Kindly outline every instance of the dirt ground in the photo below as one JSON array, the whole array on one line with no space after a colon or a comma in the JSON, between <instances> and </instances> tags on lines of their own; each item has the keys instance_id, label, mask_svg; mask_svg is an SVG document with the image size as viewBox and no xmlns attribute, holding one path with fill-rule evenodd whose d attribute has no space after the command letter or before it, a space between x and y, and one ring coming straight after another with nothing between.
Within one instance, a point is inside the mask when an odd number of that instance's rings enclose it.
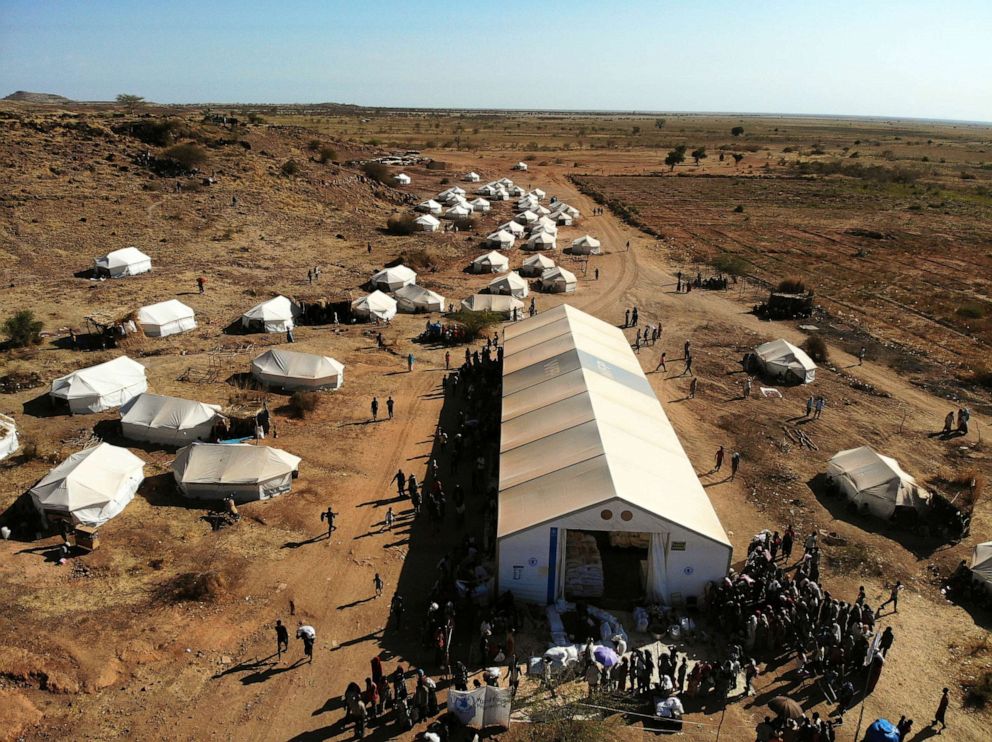
<instances>
[{"instance_id":1,"label":"dirt ground","mask_svg":"<svg viewBox=\"0 0 992 742\"><path fill-rule=\"evenodd\" d=\"M989 500L979 502L968 541L944 547L849 514L810 484L835 451L868 443L893 456L921 480L970 469L990 474L986 416L977 415L969 437L945 442L929 436L953 404L888 365L869 360L863 367L836 343L814 386L829 402L823 418L804 426L819 450L790 447L781 426L799 415L807 389L785 388L782 399L740 399L739 357L755 343L780 337L799 343L805 335L794 323L766 323L751 315L738 291L674 293L675 271L685 266L679 236L661 243L608 213L591 217L594 202L571 183L572 162L535 161L523 178L508 170L526 148L435 152L450 170L408 169L414 184L400 190L369 183L353 167L313 162L307 128L254 126L237 136L252 146L222 145L210 149L211 186L154 177L133 162L146 145L110 129L119 122L110 112L63 119L15 108L4 111L0 164L11 178L0 211L0 278L7 287L2 309L31 306L50 333L37 349L4 353L5 369L39 372L45 381L121 352L71 350L64 334L94 311L118 315L175 296L195 308L201 327L179 338L130 340L126 352L146 365L152 391L227 405L239 395L229 381L266 345L282 345L282 336L224 334L224 329L251 305L278 292L301 298L355 298L373 271L405 252L430 254L421 283L457 301L488 282L461 270L481 249L478 238L512 214L510 204L500 204L469 233L388 237L381 232L387 216L446 187L441 181L473 168L488 180L506 175L576 205L586 217L559 235L562 245L587 232L601 239L608 253L585 266L561 256L580 276L578 292L567 301L608 321L620 323L625 307L637 305L644 321L664 324L660 344L640 351L641 361L741 558L752 535L763 528L825 529L846 540L848 547L826 550L825 586L850 601L862 584L875 605L895 578L908 585L898 612L881 620L895 629L896 643L877 689L865 702L865 720L907 714L925 726L944 684L953 687L949 739L978 740L986 738L989 715L961 709L962 685L992 664L986 639L991 617L950 604L940 596L935 571L950 569L992 530ZM170 484L171 450L131 448L147 462L145 486L124 513L104 527L99 551L57 567L44 554L56 542L21 528L0 546L0 582L8 599L0 616L0 698L6 736L28 739L79 738L314 740L351 737L341 723L341 695L348 682L365 678L372 654L386 652L388 668L427 663L415 625L437 561L460 537L451 529L435 535L401 508L398 529L380 532L396 469L423 471L442 409L443 350L412 343L424 318L403 315L382 331L388 348L379 350L369 326L301 327L294 348L333 356L346 365L345 385L305 420L290 415L282 395L270 395L278 437L266 442L304 457L292 494L246 506L241 524L215 534ZM76 449L92 430L112 441L114 413L75 418L52 413L43 402L44 387L0 396L0 412L13 415L37 454L0 463L0 511L7 509L55 462ZM713 739L719 722L725 739L747 739L772 695L796 690L785 666L759 676L758 697L691 711L691 739ZM102 283L75 276L98 254L133 243L154 256L152 275ZM310 621L319 633L314 665L293 665L301 649L292 641L289 662L271 663L274 619ZM651 166L638 151L583 153L587 173L628 174ZM707 473L718 444L743 453L742 476L733 482ZM684 339L692 340L700 394L690 401L679 358ZM178 600L175 587L188 574L214 575L201 600ZM396 590L406 597L407 627L386 630L389 597ZM368 423L371 395L396 399L396 420ZM340 515L332 544L321 538L320 512L330 503ZM335 142L341 161L374 151L373 145ZM302 164L298 176L283 176L279 167L290 158ZM653 373L662 349L669 354L670 373ZM306 270L316 264L323 268L319 285L307 284ZM804 705L826 711L820 695L807 690ZM385 597L373 599L373 573L386 582ZM205 128L208 139L230 138L222 128ZM207 294L194 293L197 275L207 277ZM539 309L555 305L559 297L538 296ZM852 713L839 738L853 739ZM405 371L408 352L417 358L412 374ZM851 381L866 381L875 392L860 391ZM178 381L189 368L200 381Z\"/></svg>"}]
</instances>

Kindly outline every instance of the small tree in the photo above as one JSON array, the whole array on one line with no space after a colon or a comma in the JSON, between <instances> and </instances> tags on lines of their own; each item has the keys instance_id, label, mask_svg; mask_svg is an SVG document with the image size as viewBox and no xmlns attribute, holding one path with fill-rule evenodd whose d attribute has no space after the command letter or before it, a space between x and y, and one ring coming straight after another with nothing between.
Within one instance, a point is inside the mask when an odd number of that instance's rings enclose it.
<instances>
[{"instance_id":1,"label":"small tree","mask_svg":"<svg viewBox=\"0 0 992 742\"><path fill-rule=\"evenodd\" d=\"M744 157L745 156L741 153L733 153L732 156L735 162L735 167L739 166L739 164Z\"/></svg>"},{"instance_id":2,"label":"small tree","mask_svg":"<svg viewBox=\"0 0 992 742\"><path fill-rule=\"evenodd\" d=\"M633 126L632 129L632 133L633 135L637 135L641 132L641 127L639 126Z\"/></svg>"},{"instance_id":3,"label":"small tree","mask_svg":"<svg viewBox=\"0 0 992 742\"><path fill-rule=\"evenodd\" d=\"M821 336L817 335L810 335L803 344L802 348L810 357L814 361L818 363L823 363L827 361L829 354L827 345Z\"/></svg>"},{"instance_id":4,"label":"small tree","mask_svg":"<svg viewBox=\"0 0 992 742\"><path fill-rule=\"evenodd\" d=\"M701 160L706 158L707 156L705 147L700 147L692 151L691 156L697 166Z\"/></svg>"},{"instance_id":5,"label":"small tree","mask_svg":"<svg viewBox=\"0 0 992 742\"><path fill-rule=\"evenodd\" d=\"M170 147L163 152L163 158L170 161L186 171L192 171L207 161L207 154L205 150L198 145L191 142L187 142Z\"/></svg>"},{"instance_id":6,"label":"small tree","mask_svg":"<svg viewBox=\"0 0 992 742\"><path fill-rule=\"evenodd\" d=\"M319 148L317 159L317 161L323 164L337 160L338 156L336 150L332 147L328 145L324 145Z\"/></svg>"},{"instance_id":7,"label":"small tree","mask_svg":"<svg viewBox=\"0 0 992 742\"><path fill-rule=\"evenodd\" d=\"M736 126L731 129L731 133L734 137L738 137L744 134L744 127L740 126Z\"/></svg>"},{"instance_id":8,"label":"small tree","mask_svg":"<svg viewBox=\"0 0 992 742\"><path fill-rule=\"evenodd\" d=\"M659 129L663 128L666 122L666 118L658 118L656 119L655 120L655 128Z\"/></svg>"},{"instance_id":9,"label":"small tree","mask_svg":"<svg viewBox=\"0 0 992 742\"><path fill-rule=\"evenodd\" d=\"M28 309L22 309L7 318L3 325L3 329L9 340L11 347L24 347L40 343L43 326L43 322L36 320L32 311Z\"/></svg>"},{"instance_id":10,"label":"small tree","mask_svg":"<svg viewBox=\"0 0 992 742\"><path fill-rule=\"evenodd\" d=\"M405 236L414 234L417 230L417 226L414 216L407 214L402 215L395 215L388 218L387 223L387 232L392 235Z\"/></svg>"},{"instance_id":11,"label":"small tree","mask_svg":"<svg viewBox=\"0 0 992 742\"><path fill-rule=\"evenodd\" d=\"M116 95L116 102L125 107L129 114L134 112L135 109L145 101L144 97L132 94L122 94L124 93Z\"/></svg>"},{"instance_id":12,"label":"small tree","mask_svg":"<svg viewBox=\"0 0 992 742\"><path fill-rule=\"evenodd\" d=\"M364 164L362 168L365 175L371 179L381 183L387 184L391 182L391 173L388 167L378 162L369 162Z\"/></svg>"},{"instance_id":13,"label":"small tree","mask_svg":"<svg viewBox=\"0 0 992 742\"><path fill-rule=\"evenodd\" d=\"M671 171L673 171L675 166L684 162L686 147L683 145L677 145L674 149L670 150L665 159L665 164L669 166Z\"/></svg>"},{"instance_id":14,"label":"small tree","mask_svg":"<svg viewBox=\"0 0 992 742\"><path fill-rule=\"evenodd\" d=\"M289 159L281 166L280 170L283 175L290 177L297 175L300 172L301 168L298 162L294 159Z\"/></svg>"}]
</instances>

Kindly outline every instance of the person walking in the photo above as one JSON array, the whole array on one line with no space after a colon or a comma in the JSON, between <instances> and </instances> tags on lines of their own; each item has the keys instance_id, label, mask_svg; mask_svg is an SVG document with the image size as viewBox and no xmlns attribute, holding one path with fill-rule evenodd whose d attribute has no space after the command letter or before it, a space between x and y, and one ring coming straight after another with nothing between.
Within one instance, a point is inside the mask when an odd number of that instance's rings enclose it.
<instances>
[{"instance_id":1,"label":"person walking","mask_svg":"<svg viewBox=\"0 0 992 742\"><path fill-rule=\"evenodd\" d=\"M406 484L406 476L402 469L398 469L393 479L395 481L397 488L398 496L402 498L404 496Z\"/></svg>"},{"instance_id":2,"label":"person walking","mask_svg":"<svg viewBox=\"0 0 992 742\"><path fill-rule=\"evenodd\" d=\"M745 400L750 398L752 390L752 381L751 377L746 377L743 383L743 397Z\"/></svg>"},{"instance_id":3,"label":"person walking","mask_svg":"<svg viewBox=\"0 0 992 742\"><path fill-rule=\"evenodd\" d=\"M688 374L691 376L693 375L692 368L692 363L693 359L691 355L685 356L685 367L682 375Z\"/></svg>"},{"instance_id":4,"label":"person walking","mask_svg":"<svg viewBox=\"0 0 992 742\"><path fill-rule=\"evenodd\" d=\"M698 383L698 377L693 377L690 382L689 393L689 398L694 399L696 395ZM690 361L691 364L691 358Z\"/></svg>"},{"instance_id":5,"label":"person walking","mask_svg":"<svg viewBox=\"0 0 992 742\"><path fill-rule=\"evenodd\" d=\"M876 611L876 616L880 615L883 608L885 608L889 603L893 604L895 613L898 613L898 603L899 595L903 588L901 581L897 580L891 589L889 598L880 605Z\"/></svg>"},{"instance_id":6,"label":"person walking","mask_svg":"<svg viewBox=\"0 0 992 742\"><path fill-rule=\"evenodd\" d=\"M386 402L388 418L393 420L394 412L394 401L390 395Z\"/></svg>"},{"instance_id":7,"label":"person walking","mask_svg":"<svg viewBox=\"0 0 992 742\"><path fill-rule=\"evenodd\" d=\"M299 622L296 634L297 639L301 639L303 642L305 655L308 659L308 663L312 663L313 657L313 649L316 638L316 632L313 626L305 624Z\"/></svg>"},{"instance_id":8,"label":"person walking","mask_svg":"<svg viewBox=\"0 0 992 742\"><path fill-rule=\"evenodd\" d=\"M795 533L791 524L789 524L782 538L782 544L781 551L784 563L786 563L790 560L795 537Z\"/></svg>"},{"instance_id":9,"label":"person walking","mask_svg":"<svg viewBox=\"0 0 992 742\"><path fill-rule=\"evenodd\" d=\"M292 326L286 329L286 342L291 344L295 343L295 339Z\"/></svg>"},{"instance_id":10,"label":"person walking","mask_svg":"<svg viewBox=\"0 0 992 742\"><path fill-rule=\"evenodd\" d=\"M377 399L374 395L370 407L371 409L372 421L377 421L377 416L379 408L379 404Z\"/></svg>"},{"instance_id":11,"label":"person walking","mask_svg":"<svg viewBox=\"0 0 992 742\"><path fill-rule=\"evenodd\" d=\"M196 279L196 281L200 295L205 293L205 286L206 280L202 275Z\"/></svg>"},{"instance_id":12,"label":"person walking","mask_svg":"<svg viewBox=\"0 0 992 742\"><path fill-rule=\"evenodd\" d=\"M691 344L689 340L684 341L684 358L688 358L691 357Z\"/></svg>"},{"instance_id":13,"label":"person walking","mask_svg":"<svg viewBox=\"0 0 992 742\"><path fill-rule=\"evenodd\" d=\"M630 327L630 310L626 308L625 313L624 328Z\"/></svg>"},{"instance_id":14,"label":"person walking","mask_svg":"<svg viewBox=\"0 0 992 742\"><path fill-rule=\"evenodd\" d=\"M393 597L391 603L391 609L394 616L397 630L402 630L403 626L403 611L404 613L403 599L400 594L396 593Z\"/></svg>"},{"instance_id":15,"label":"person walking","mask_svg":"<svg viewBox=\"0 0 992 742\"><path fill-rule=\"evenodd\" d=\"M381 597L384 585L383 581L379 574L380 573L375 573L373 580L373 584L375 592L375 597L377 598Z\"/></svg>"},{"instance_id":16,"label":"person walking","mask_svg":"<svg viewBox=\"0 0 992 742\"><path fill-rule=\"evenodd\" d=\"M858 359L858 365L862 367L866 352L866 348L862 346L859 350L857 355Z\"/></svg>"},{"instance_id":17,"label":"person walking","mask_svg":"<svg viewBox=\"0 0 992 742\"><path fill-rule=\"evenodd\" d=\"M724 446L720 445L715 455L715 464L714 471L718 473L721 469L724 461L725 454Z\"/></svg>"},{"instance_id":18,"label":"person walking","mask_svg":"<svg viewBox=\"0 0 992 742\"><path fill-rule=\"evenodd\" d=\"M659 369L667 373L667 367L666 363L667 353L663 352L660 357L659 362L655 369L656 373Z\"/></svg>"},{"instance_id":19,"label":"person walking","mask_svg":"<svg viewBox=\"0 0 992 742\"><path fill-rule=\"evenodd\" d=\"M289 635L288 630L281 620L277 619L275 623L275 630L277 642L277 661L281 661L281 655L284 650L288 652L289 646Z\"/></svg>"},{"instance_id":20,"label":"person walking","mask_svg":"<svg viewBox=\"0 0 992 742\"><path fill-rule=\"evenodd\" d=\"M331 506L329 506L326 511L321 513L321 521L327 521L327 535L328 541L330 544L332 537L332 533L335 528L334 522L336 515Z\"/></svg>"},{"instance_id":21,"label":"person walking","mask_svg":"<svg viewBox=\"0 0 992 742\"><path fill-rule=\"evenodd\" d=\"M935 713L934 718L930 725L931 727L935 726L939 723L942 727L936 734L941 734L943 730L947 728L945 717L949 702L949 689L945 687L942 691L942 695Z\"/></svg>"},{"instance_id":22,"label":"person walking","mask_svg":"<svg viewBox=\"0 0 992 742\"><path fill-rule=\"evenodd\" d=\"M407 360L408 368L408 372L412 372L414 365L414 356L411 351L408 355Z\"/></svg>"},{"instance_id":23,"label":"person walking","mask_svg":"<svg viewBox=\"0 0 992 742\"><path fill-rule=\"evenodd\" d=\"M600 272L599 268L595 268L594 270L594 274L595 280L599 281L600 276Z\"/></svg>"},{"instance_id":24,"label":"person walking","mask_svg":"<svg viewBox=\"0 0 992 742\"><path fill-rule=\"evenodd\" d=\"M811 394L806 401L805 417L809 417L813 414L813 410L815 402L815 398Z\"/></svg>"},{"instance_id":25,"label":"person walking","mask_svg":"<svg viewBox=\"0 0 992 742\"><path fill-rule=\"evenodd\" d=\"M450 355L450 351L446 351L445 354L445 369L448 370L450 369L450 361L451 357Z\"/></svg>"},{"instance_id":26,"label":"person walking","mask_svg":"<svg viewBox=\"0 0 992 742\"><path fill-rule=\"evenodd\" d=\"M395 516L391 506L387 508L387 512L384 520L383 531L387 530L391 530L394 524L395 520Z\"/></svg>"},{"instance_id":27,"label":"person walking","mask_svg":"<svg viewBox=\"0 0 992 742\"><path fill-rule=\"evenodd\" d=\"M739 469L741 459L741 455L739 451L734 451L731 456L731 482L735 479Z\"/></svg>"},{"instance_id":28,"label":"person walking","mask_svg":"<svg viewBox=\"0 0 992 742\"><path fill-rule=\"evenodd\" d=\"M633 306L631 313L631 322L633 326L637 327L639 322L639 314L637 306Z\"/></svg>"},{"instance_id":29,"label":"person walking","mask_svg":"<svg viewBox=\"0 0 992 742\"><path fill-rule=\"evenodd\" d=\"M944 421L944 425L942 433L945 435L949 435L952 432L955 420L955 413L952 409L946 416Z\"/></svg>"},{"instance_id":30,"label":"person walking","mask_svg":"<svg viewBox=\"0 0 992 742\"><path fill-rule=\"evenodd\" d=\"M887 653L891 648L894 642L894 634L891 626L888 626L884 631L879 642L879 650L883 657L887 657Z\"/></svg>"},{"instance_id":31,"label":"person walking","mask_svg":"<svg viewBox=\"0 0 992 742\"><path fill-rule=\"evenodd\" d=\"M825 398L821 396L816 398L815 407L814 419L818 419L821 417L823 410L825 406Z\"/></svg>"}]
</instances>

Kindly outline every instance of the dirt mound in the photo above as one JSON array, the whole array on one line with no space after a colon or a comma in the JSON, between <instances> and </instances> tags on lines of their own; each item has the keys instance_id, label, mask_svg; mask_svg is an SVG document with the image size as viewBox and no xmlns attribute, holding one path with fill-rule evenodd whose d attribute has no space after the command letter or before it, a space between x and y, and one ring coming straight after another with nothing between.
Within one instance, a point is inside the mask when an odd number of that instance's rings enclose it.
<instances>
[{"instance_id":1,"label":"dirt mound","mask_svg":"<svg viewBox=\"0 0 992 742\"><path fill-rule=\"evenodd\" d=\"M41 721L43 714L33 703L17 691L0 690L0 740L11 740L18 739L25 729Z\"/></svg>"},{"instance_id":2,"label":"dirt mound","mask_svg":"<svg viewBox=\"0 0 992 742\"><path fill-rule=\"evenodd\" d=\"M221 573L217 571L204 571L202 572L189 572L177 575L161 585L157 591L160 599L174 603L187 602L214 602L222 598L227 592L229 585L227 578Z\"/></svg>"},{"instance_id":3,"label":"dirt mound","mask_svg":"<svg viewBox=\"0 0 992 742\"><path fill-rule=\"evenodd\" d=\"M25 91L17 91L1 99L7 101L15 101L33 103L48 103L52 104L59 103L68 103L73 101L63 96L54 94Z\"/></svg>"},{"instance_id":4,"label":"dirt mound","mask_svg":"<svg viewBox=\"0 0 992 742\"><path fill-rule=\"evenodd\" d=\"M72 669L64 663L49 657L43 657L21 649L4 645L0 650L0 676L24 683L37 684L40 689L58 693L76 693L80 691L81 686Z\"/></svg>"}]
</instances>

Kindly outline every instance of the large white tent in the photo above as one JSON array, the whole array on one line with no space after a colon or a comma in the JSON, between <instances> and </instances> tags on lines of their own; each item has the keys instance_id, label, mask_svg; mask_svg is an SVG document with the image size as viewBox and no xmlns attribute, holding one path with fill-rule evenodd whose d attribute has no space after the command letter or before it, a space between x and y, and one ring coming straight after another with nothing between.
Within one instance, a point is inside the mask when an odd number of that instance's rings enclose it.
<instances>
[{"instance_id":1,"label":"large white tent","mask_svg":"<svg viewBox=\"0 0 992 742\"><path fill-rule=\"evenodd\" d=\"M471 171L465 175L463 179L467 182L478 182L482 179L479 174L473 171Z\"/></svg>"},{"instance_id":2,"label":"large white tent","mask_svg":"<svg viewBox=\"0 0 992 742\"><path fill-rule=\"evenodd\" d=\"M421 231L432 232L438 231L441 223L433 214L426 214L414 220L416 225Z\"/></svg>"},{"instance_id":3,"label":"large white tent","mask_svg":"<svg viewBox=\"0 0 992 742\"><path fill-rule=\"evenodd\" d=\"M514 311L522 312L524 305L522 301L511 296L490 294L474 294L461 302L462 309L470 311L487 311L499 313L511 317Z\"/></svg>"},{"instance_id":4,"label":"large white tent","mask_svg":"<svg viewBox=\"0 0 992 742\"><path fill-rule=\"evenodd\" d=\"M558 265L543 272L540 279L542 291L557 293L575 293L577 286L577 280L576 275Z\"/></svg>"},{"instance_id":5,"label":"large white tent","mask_svg":"<svg viewBox=\"0 0 992 742\"><path fill-rule=\"evenodd\" d=\"M756 347L754 351L758 363L763 372L770 377L794 381L805 384L815 381L816 365L804 351L783 339L779 339L765 343Z\"/></svg>"},{"instance_id":6,"label":"large white tent","mask_svg":"<svg viewBox=\"0 0 992 742\"><path fill-rule=\"evenodd\" d=\"M509 268L509 259L504 255L496 251L492 251L479 256L473 260L470 267L473 273L495 273L507 271Z\"/></svg>"},{"instance_id":7,"label":"large white tent","mask_svg":"<svg viewBox=\"0 0 992 742\"><path fill-rule=\"evenodd\" d=\"M178 300L174 299L142 307L137 311L138 323L146 335L152 337L162 337L188 331L196 328L195 314L193 309Z\"/></svg>"},{"instance_id":8,"label":"large white tent","mask_svg":"<svg viewBox=\"0 0 992 742\"><path fill-rule=\"evenodd\" d=\"M503 294L512 296L518 299L525 298L529 292L529 287L527 281L521 277L515 272L510 272L504 276L500 276L489 283L488 288L489 293L494 294Z\"/></svg>"},{"instance_id":9,"label":"large white tent","mask_svg":"<svg viewBox=\"0 0 992 742\"><path fill-rule=\"evenodd\" d=\"M411 182L411 177L404 173L399 173L393 177L394 183L398 185L409 185Z\"/></svg>"},{"instance_id":10,"label":"large white tent","mask_svg":"<svg viewBox=\"0 0 992 742\"><path fill-rule=\"evenodd\" d=\"M970 569L975 578L982 582L986 589L992 592L992 541L976 544L973 552Z\"/></svg>"},{"instance_id":11,"label":"large white tent","mask_svg":"<svg viewBox=\"0 0 992 742\"><path fill-rule=\"evenodd\" d=\"M247 330L259 332L285 332L295 327L295 320L300 314L300 309L295 303L286 297L280 295L257 305L253 307L242 315L242 326Z\"/></svg>"},{"instance_id":12,"label":"large white tent","mask_svg":"<svg viewBox=\"0 0 992 742\"><path fill-rule=\"evenodd\" d=\"M442 205L433 199L429 199L423 202L422 202L415 207L416 211L422 212L434 215L440 215L443 209Z\"/></svg>"},{"instance_id":13,"label":"large white tent","mask_svg":"<svg viewBox=\"0 0 992 742\"><path fill-rule=\"evenodd\" d=\"M144 478L143 461L126 449L103 443L73 454L54 468L29 491L34 504L43 518L50 516L70 519L72 523L95 527L103 524L120 513L132 499Z\"/></svg>"},{"instance_id":14,"label":"large white tent","mask_svg":"<svg viewBox=\"0 0 992 742\"><path fill-rule=\"evenodd\" d=\"M525 162L521 161L513 165L511 169L518 171L528 171L528 166Z\"/></svg>"},{"instance_id":15,"label":"large white tent","mask_svg":"<svg viewBox=\"0 0 992 742\"><path fill-rule=\"evenodd\" d=\"M931 497L930 493L918 485L912 476L903 471L896 460L878 453L868 446L841 451L831 458L827 468L827 475L835 483L850 502L880 518L890 518L898 508L912 508L924 512Z\"/></svg>"},{"instance_id":16,"label":"large white tent","mask_svg":"<svg viewBox=\"0 0 992 742\"><path fill-rule=\"evenodd\" d=\"M514 216L514 221L522 225L535 223L539 217L534 211L529 210L525 210Z\"/></svg>"},{"instance_id":17,"label":"large white tent","mask_svg":"<svg viewBox=\"0 0 992 742\"><path fill-rule=\"evenodd\" d=\"M518 272L522 275L539 277L546 271L555 267L555 261L542 254L538 253L529 256L524 260Z\"/></svg>"},{"instance_id":18,"label":"large white tent","mask_svg":"<svg viewBox=\"0 0 992 742\"><path fill-rule=\"evenodd\" d=\"M570 250L572 254L591 255L598 255L602 253L600 241L587 234L578 238L571 243Z\"/></svg>"},{"instance_id":19,"label":"large white tent","mask_svg":"<svg viewBox=\"0 0 992 742\"><path fill-rule=\"evenodd\" d=\"M373 287L385 292L391 292L416 282L417 274L412 270L404 265L399 265L392 267L383 269L374 274L371 279L371 283Z\"/></svg>"},{"instance_id":20,"label":"large white tent","mask_svg":"<svg viewBox=\"0 0 992 742\"><path fill-rule=\"evenodd\" d=\"M381 291L377 290L365 296L352 302L351 309L353 314L361 319L370 320L376 319L383 320L393 319L397 311L397 301Z\"/></svg>"},{"instance_id":21,"label":"large white tent","mask_svg":"<svg viewBox=\"0 0 992 742\"><path fill-rule=\"evenodd\" d=\"M97 275L117 278L138 275L152 270L151 258L135 247L131 246L111 252L104 256L95 259L95 271Z\"/></svg>"},{"instance_id":22,"label":"large white tent","mask_svg":"<svg viewBox=\"0 0 992 742\"><path fill-rule=\"evenodd\" d=\"M530 250L555 250L557 247L557 236L546 232L541 232L531 236L524 244L523 249Z\"/></svg>"},{"instance_id":23,"label":"large white tent","mask_svg":"<svg viewBox=\"0 0 992 742\"><path fill-rule=\"evenodd\" d=\"M282 450L262 445L240 444L196 444L180 449L172 466L174 478L182 493L189 497L204 499L224 499L232 495L237 503L269 498L289 491L301 459Z\"/></svg>"},{"instance_id":24,"label":"large white tent","mask_svg":"<svg viewBox=\"0 0 992 742\"><path fill-rule=\"evenodd\" d=\"M446 303L445 298L439 294L435 292L415 284L411 284L396 291L394 295L398 311L408 313L442 312Z\"/></svg>"},{"instance_id":25,"label":"large white tent","mask_svg":"<svg viewBox=\"0 0 992 742\"><path fill-rule=\"evenodd\" d=\"M52 382L50 395L54 400L66 401L72 414L82 414L95 413L121 406L129 400L147 390L146 370L144 366L126 356L121 356L110 361L76 371L56 379Z\"/></svg>"},{"instance_id":26,"label":"large white tent","mask_svg":"<svg viewBox=\"0 0 992 742\"><path fill-rule=\"evenodd\" d=\"M467 204L457 204L444 212L444 218L449 219L461 219L469 217L473 212L473 207Z\"/></svg>"},{"instance_id":27,"label":"large white tent","mask_svg":"<svg viewBox=\"0 0 992 742\"><path fill-rule=\"evenodd\" d=\"M121 422L123 436L128 439L177 446L187 445L192 442L209 440L216 422L223 417L220 406L196 401L147 393L143 393L121 407Z\"/></svg>"},{"instance_id":28,"label":"large white tent","mask_svg":"<svg viewBox=\"0 0 992 742\"><path fill-rule=\"evenodd\" d=\"M489 201L481 197L472 200L469 204L474 212L481 213L488 213L491 209L491 205Z\"/></svg>"},{"instance_id":29,"label":"large white tent","mask_svg":"<svg viewBox=\"0 0 992 742\"><path fill-rule=\"evenodd\" d=\"M487 239L487 243L499 249L512 249L515 242L515 236L508 231L501 229L488 235Z\"/></svg>"},{"instance_id":30,"label":"large white tent","mask_svg":"<svg viewBox=\"0 0 992 742\"><path fill-rule=\"evenodd\" d=\"M499 225L498 230L506 231L515 237L521 237L525 232L525 228L519 223L515 221L512 221Z\"/></svg>"},{"instance_id":31,"label":"large white tent","mask_svg":"<svg viewBox=\"0 0 992 742\"><path fill-rule=\"evenodd\" d=\"M291 390L337 389L343 385L344 365L330 357L273 348L266 351L254 359L251 364L251 373L254 378L263 384L273 387Z\"/></svg>"},{"instance_id":32,"label":"large white tent","mask_svg":"<svg viewBox=\"0 0 992 742\"><path fill-rule=\"evenodd\" d=\"M0 414L0 460L7 458L19 448L19 443L15 421L10 417L6 415Z\"/></svg>"},{"instance_id":33,"label":"large white tent","mask_svg":"<svg viewBox=\"0 0 992 742\"><path fill-rule=\"evenodd\" d=\"M566 212L562 211L560 212L552 212L550 218L554 219L556 224L559 226L571 226L574 222L574 218Z\"/></svg>"},{"instance_id":34,"label":"large white tent","mask_svg":"<svg viewBox=\"0 0 992 742\"><path fill-rule=\"evenodd\" d=\"M511 591L518 600L546 604L566 596L566 564L578 561L581 570L583 553L571 553L569 531L586 538L639 535L647 547L632 571L645 561L644 588L648 599L674 604L701 597L707 584L723 579L731 563L732 547L709 499L622 331L570 306L562 305L505 328L497 533L498 592ZM625 583L623 597L636 601Z\"/></svg>"},{"instance_id":35,"label":"large white tent","mask_svg":"<svg viewBox=\"0 0 992 742\"><path fill-rule=\"evenodd\" d=\"M437 200L442 201L446 200L450 195L462 196L466 196L466 191L458 186L452 186L440 192L437 197Z\"/></svg>"}]
</instances>

